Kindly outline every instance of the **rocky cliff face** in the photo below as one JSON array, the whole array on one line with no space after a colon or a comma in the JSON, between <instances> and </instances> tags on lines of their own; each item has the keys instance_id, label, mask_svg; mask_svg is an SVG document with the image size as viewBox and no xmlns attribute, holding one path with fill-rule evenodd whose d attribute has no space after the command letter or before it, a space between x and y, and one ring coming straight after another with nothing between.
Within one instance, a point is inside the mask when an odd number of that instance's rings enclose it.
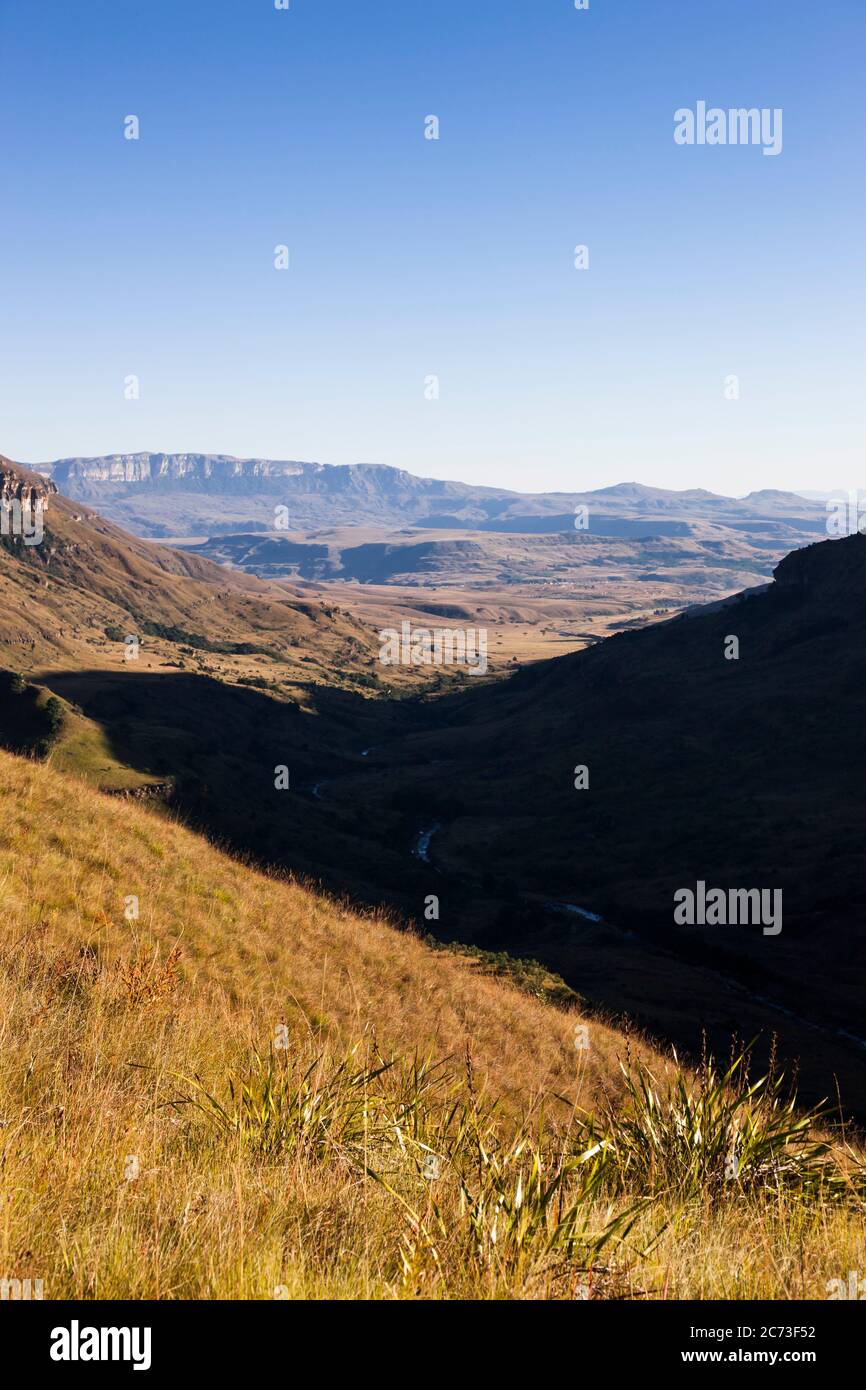
<instances>
[{"instance_id":1,"label":"rocky cliff face","mask_svg":"<svg viewBox=\"0 0 866 1390\"><path fill-rule=\"evenodd\" d=\"M50 466L52 477L68 496L83 495L90 487L104 485L216 484L221 485L246 479L254 485L267 478L281 478L298 474L307 466L290 461L276 461L256 459L242 460L230 456L193 454L138 453L114 455L101 458L71 458L60 460Z\"/></svg>"},{"instance_id":2,"label":"rocky cliff face","mask_svg":"<svg viewBox=\"0 0 866 1390\"><path fill-rule=\"evenodd\" d=\"M0 503L10 504L16 501L23 507L34 507L40 502L43 510L47 509L49 496L57 494L58 489L54 482L15 463L0 455Z\"/></svg>"},{"instance_id":3,"label":"rocky cliff face","mask_svg":"<svg viewBox=\"0 0 866 1390\"><path fill-rule=\"evenodd\" d=\"M142 453L91 458L66 458L44 466L64 494L71 497L95 496L107 489L142 486L253 494L271 490L308 494L337 494L380 495L401 500L418 493L454 497L473 490L464 485L418 478L404 470L372 464L334 465L307 462L199 454Z\"/></svg>"}]
</instances>

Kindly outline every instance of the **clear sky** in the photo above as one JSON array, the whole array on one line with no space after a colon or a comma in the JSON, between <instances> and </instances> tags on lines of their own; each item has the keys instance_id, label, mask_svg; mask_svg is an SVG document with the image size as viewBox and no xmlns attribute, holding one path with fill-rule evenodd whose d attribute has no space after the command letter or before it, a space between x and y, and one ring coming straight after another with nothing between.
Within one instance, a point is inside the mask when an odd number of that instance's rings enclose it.
<instances>
[{"instance_id":1,"label":"clear sky","mask_svg":"<svg viewBox=\"0 0 866 1390\"><path fill-rule=\"evenodd\" d=\"M592 0L586 12L569 0L291 0L288 12L258 0L0 0L0 452L25 461L136 450L193 451L402 466L417 473L531 490L576 489L627 480L738 493L761 487L855 486L864 480L864 133L865 0ZM675 110L707 105L783 109L783 152L768 158L758 146L678 146L673 139ZM274 269L274 246L289 246L290 269ZM125 116L140 118L140 140L124 139ZM575 245L589 246L589 270L574 269ZM440 119L439 141L423 138L428 115ZM138 376L141 399L125 400L124 381ZM425 399L425 379L436 375L440 399ZM726 399L727 377L739 377L739 399Z\"/></svg>"}]
</instances>

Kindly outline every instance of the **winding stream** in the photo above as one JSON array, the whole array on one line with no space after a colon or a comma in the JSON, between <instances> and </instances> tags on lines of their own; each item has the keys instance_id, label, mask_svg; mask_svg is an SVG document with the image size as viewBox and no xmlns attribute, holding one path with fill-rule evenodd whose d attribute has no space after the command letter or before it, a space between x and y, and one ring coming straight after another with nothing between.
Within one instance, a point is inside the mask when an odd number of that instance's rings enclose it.
<instances>
[{"instance_id":1,"label":"winding stream","mask_svg":"<svg viewBox=\"0 0 866 1390\"><path fill-rule=\"evenodd\" d=\"M430 844L435 834L442 829L441 823L435 821L432 825L419 831L415 846L412 851L413 855L426 863L431 864L429 852Z\"/></svg>"},{"instance_id":2,"label":"winding stream","mask_svg":"<svg viewBox=\"0 0 866 1390\"><path fill-rule=\"evenodd\" d=\"M589 910L572 903L552 901L551 899L544 904L546 908L560 913L577 915L584 919L594 922L603 922L604 918L599 914L594 913Z\"/></svg>"}]
</instances>

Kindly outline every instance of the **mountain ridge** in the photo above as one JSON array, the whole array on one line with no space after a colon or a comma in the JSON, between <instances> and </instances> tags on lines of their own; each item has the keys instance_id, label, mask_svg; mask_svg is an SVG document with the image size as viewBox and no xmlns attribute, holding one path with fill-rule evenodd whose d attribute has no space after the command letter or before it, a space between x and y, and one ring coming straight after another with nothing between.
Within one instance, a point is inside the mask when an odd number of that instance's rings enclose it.
<instances>
[{"instance_id":1,"label":"mountain ridge","mask_svg":"<svg viewBox=\"0 0 866 1390\"><path fill-rule=\"evenodd\" d=\"M403 468L367 463L342 465L190 453L141 453L71 457L34 466L74 500L87 501L137 533L163 537L273 528L275 504L289 507L292 526L312 527L344 521L396 525L419 525L512 531L574 528L576 507L590 508L589 526L596 530L607 521L632 521L643 515L649 521L695 521L725 525L775 524L813 535L825 524L825 513L819 505L791 492L769 490L729 499L704 489L670 490L630 481L596 489L534 493L414 475ZM230 504L221 510L217 498Z\"/></svg>"}]
</instances>

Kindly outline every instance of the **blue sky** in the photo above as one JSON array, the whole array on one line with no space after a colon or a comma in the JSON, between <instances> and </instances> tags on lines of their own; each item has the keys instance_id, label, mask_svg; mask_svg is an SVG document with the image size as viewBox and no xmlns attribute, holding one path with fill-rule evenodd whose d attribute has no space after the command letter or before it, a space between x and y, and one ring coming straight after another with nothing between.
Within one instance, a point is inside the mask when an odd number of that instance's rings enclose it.
<instances>
[{"instance_id":1,"label":"blue sky","mask_svg":"<svg viewBox=\"0 0 866 1390\"><path fill-rule=\"evenodd\" d=\"M390 464L424 474L533 490L593 488L624 479L737 493L760 487L854 486L864 481L864 0L730 0L724 4L597 0L578 12L572 0L293 0L287 13L268 0L0 0L0 452L22 460L147 449ZM682 147L673 143L674 112L703 100L720 107L783 108L783 152L773 159L754 146ZM275 245L289 246L290 270L274 270ZM589 270L574 270L574 245L589 246ZM124 117L140 118L140 140L124 140ZM440 118L440 140L424 140L426 116ZM138 376L141 399L125 400L124 380ZM425 378L439 377L439 400L425 398ZM739 377L739 399L726 399L727 377Z\"/></svg>"}]
</instances>

